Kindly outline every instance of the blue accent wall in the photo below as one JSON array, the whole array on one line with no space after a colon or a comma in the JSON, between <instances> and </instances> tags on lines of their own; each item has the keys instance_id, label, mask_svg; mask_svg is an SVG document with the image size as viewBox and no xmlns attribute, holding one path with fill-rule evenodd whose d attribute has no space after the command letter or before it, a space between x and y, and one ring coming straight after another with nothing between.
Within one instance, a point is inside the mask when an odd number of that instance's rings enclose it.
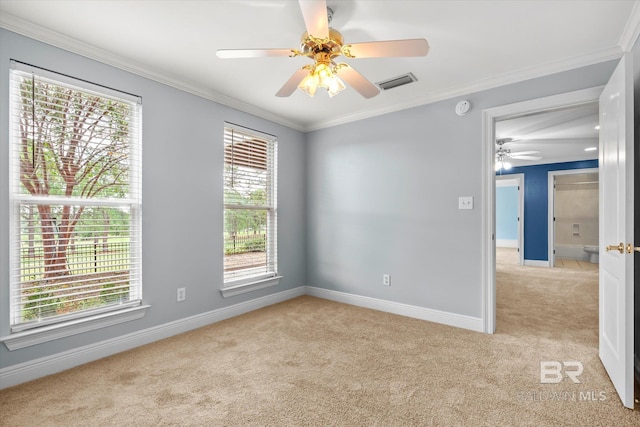
<instances>
[{"instance_id":1,"label":"blue accent wall","mask_svg":"<svg viewBox=\"0 0 640 427\"><path fill-rule=\"evenodd\" d=\"M533 260L548 261L548 171L598 168L598 160L582 161L515 167L506 172L498 173L500 175L507 175L520 173L524 174L524 260Z\"/></svg>"},{"instance_id":2,"label":"blue accent wall","mask_svg":"<svg viewBox=\"0 0 640 427\"><path fill-rule=\"evenodd\" d=\"M502 186L496 188L496 240L518 240L518 186Z\"/></svg>"}]
</instances>

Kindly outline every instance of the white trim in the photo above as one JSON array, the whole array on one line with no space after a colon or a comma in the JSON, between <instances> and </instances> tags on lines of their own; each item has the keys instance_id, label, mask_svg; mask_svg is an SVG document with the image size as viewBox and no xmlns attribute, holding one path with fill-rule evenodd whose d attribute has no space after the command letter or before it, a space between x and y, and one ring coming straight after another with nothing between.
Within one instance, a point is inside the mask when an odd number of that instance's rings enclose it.
<instances>
[{"instance_id":1,"label":"white trim","mask_svg":"<svg viewBox=\"0 0 640 427\"><path fill-rule=\"evenodd\" d=\"M16 333L0 338L7 348L11 351L74 335L142 318L150 307L149 305L145 305L132 308L108 312L99 315L77 319L71 321L54 324L35 329L31 329Z\"/></svg>"},{"instance_id":2,"label":"white trim","mask_svg":"<svg viewBox=\"0 0 640 427\"><path fill-rule=\"evenodd\" d=\"M485 333L493 334L495 330L496 319L495 284L496 271L495 218L495 199L496 177L494 164L495 160L495 115L489 110L482 110L482 131L483 141L481 149L482 153L482 193L483 207L481 211L481 236L482 240L481 255L482 309L483 329Z\"/></svg>"},{"instance_id":3,"label":"white trim","mask_svg":"<svg viewBox=\"0 0 640 427\"><path fill-rule=\"evenodd\" d=\"M496 239L496 247L511 248L518 248L518 239Z\"/></svg>"},{"instance_id":4,"label":"white trim","mask_svg":"<svg viewBox=\"0 0 640 427\"><path fill-rule=\"evenodd\" d=\"M115 198L96 198L78 197L74 196L68 197L53 195L38 195L18 193L17 192L13 194L13 200L28 203L42 205L69 205L95 207L116 207L126 206L132 208L136 205L140 204L140 197L119 199Z\"/></svg>"},{"instance_id":5,"label":"white trim","mask_svg":"<svg viewBox=\"0 0 640 427\"><path fill-rule=\"evenodd\" d=\"M358 295L310 286L306 286L306 294L312 296L338 302L381 311L447 325L479 332L483 331L482 319L474 317L447 312L401 303Z\"/></svg>"},{"instance_id":6,"label":"white trim","mask_svg":"<svg viewBox=\"0 0 640 427\"><path fill-rule=\"evenodd\" d=\"M305 287L299 287L196 315L118 337L29 361L17 364L0 370L0 389L23 383L41 377L52 374L111 355L147 344L236 316L297 297L305 294Z\"/></svg>"},{"instance_id":7,"label":"white trim","mask_svg":"<svg viewBox=\"0 0 640 427\"><path fill-rule=\"evenodd\" d=\"M547 229L548 227L548 261L550 266L555 266L555 253L554 249L555 243L555 192L554 177L549 171L547 176L548 196Z\"/></svg>"},{"instance_id":8,"label":"white trim","mask_svg":"<svg viewBox=\"0 0 640 427\"><path fill-rule=\"evenodd\" d=\"M631 52L635 43L638 38L640 34L640 2L636 1L634 6L618 43L618 44L623 52Z\"/></svg>"},{"instance_id":9,"label":"white trim","mask_svg":"<svg viewBox=\"0 0 640 427\"><path fill-rule=\"evenodd\" d=\"M520 184L519 183L518 179L513 178L512 175L502 175L496 176L496 187L508 187L517 186ZM522 174L514 174L513 176L524 175Z\"/></svg>"},{"instance_id":10,"label":"white trim","mask_svg":"<svg viewBox=\"0 0 640 427\"><path fill-rule=\"evenodd\" d=\"M533 99L482 110L495 120L499 119L502 120L524 115L563 107L580 105L595 102L604 88L604 85L593 87L562 94L552 95L548 97Z\"/></svg>"},{"instance_id":11,"label":"white trim","mask_svg":"<svg viewBox=\"0 0 640 427\"><path fill-rule=\"evenodd\" d=\"M555 223L554 219L555 215L555 190L554 186L555 182L555 176L564 175L569 175L585 173L599 173L599 168L585 168L583 169L557 170L553 171L548 171L548 240L548 265L552 267L555 266Z\"/></svg>"},{"instance_id":12,"label":"white trim","mask_svg":"<svg viewBox=\"0 0 640 427\"><path fill-rule=\"evenodd\" d=\"M518 259L519 265L524 265L525 246L525 237L524 230L525 218L524 205L525 183L525 174L516 174L519 188L518 193L518 245L519 255Z\"/></svg>"},{"instance_id":13,"label":"white trim","mask_svg":"<svg viewBox=\"0 0 640 427\"><path fill-rule=\"evenodd\" d=\"M137 308L142 305L142 300L133 300L121 304L109 305L84 311L78 311L60 315L32 320L26 322L11 326L10 330L13 337L18 333L31 330L38 328L41 332L46 327L53 330L69 326L74 322L78 324L86 322L90 322L96 319L101 315L111 316L116 316L120 313L124 313L125 309ZM0 342L4 338L0 338Z\"/></svg>"},{"instance_id":14,"label":"white trim","mask_svg":"<svg viewBox=\"0 0 640 427\"><path fill-rule=\"evenodd\" d=\"M495 292L496 288L495 274L495 171L493 167L495 152L495 123L497 119L505 119L521 115L557 108L582 104L597 101L604 86L600 86L557 95L490 108L482 111L482 138L482 198L483 202L482 215L482 315L485 333L494 333L496 311ZM525 260L525 265L531 265L532 260Z\"/></svg>"},{"instance_id":15,"label":"white trim","mask_svg":"<svg viewBox=\"0 0 640 427\"><path fill-rule=\"evenodd\" d=\"M226 287L219 290L224 298L226 298L266 288L278 285L280 280L283 276L272 276L266 278L254 281L247 283L243 283L232 286Z\"/></svg>"},{"instance_id":16,"label":"white trim","mask_svg":"<svg viewBox=\"0 0 640 427\"><path fill-rule=\"evenodd\" d=\"M550 265L549 261L541 260L530 260L526 259L524 260L524 264L525 266L544 267L549 267Z\"/></svg>"}]
</instances>

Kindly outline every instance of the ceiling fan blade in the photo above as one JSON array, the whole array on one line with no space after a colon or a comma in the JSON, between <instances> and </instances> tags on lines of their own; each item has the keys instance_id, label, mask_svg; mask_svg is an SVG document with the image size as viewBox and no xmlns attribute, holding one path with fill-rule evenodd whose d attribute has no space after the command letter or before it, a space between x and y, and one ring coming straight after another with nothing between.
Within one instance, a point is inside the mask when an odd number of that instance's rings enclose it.
<instances>
[{"instance_id":1,"label":"ceiling fan blade","mask_svg":"<svg viewBox=\"0 0 640 427\"><path fill-rule=\"evenodd\" d=\"M513 138L506 137L504 138L497 138L496 140L496 144L500 145L507 144L511 142L518 141L513 139Z\"/></svg>"},{"instance_id":2,"label":"ceiling fan blade","mask_svg":"<svg viewBox=\"0 0 640 427\"><path fill-rule=\"evenodd\" d=\"M406 39L402 40L395 40L372 42L356 43L344 46L344 50L348 52L348 56L350 55L356 58L394 57L402 57L425 56L429 50L429 45L426 39Z\"/></svg>"},{"instance_id":3,"label":"ceiling fan blade","mask_svg":"<svg viewBox=\"0 0 640 427\"><path fill-rule=\"evenodd\" d=\"M299 5L301 9L305 24L308 34L318 38L328 38L329 36L327 12L326 0L299 0Z\"/></svg>"},{"instance_id":4,"label":"ceiling fan blade","mask_svg":"<svg viewBox=\"0 0 640 427\"><path fill-rule=\"evenodd\" d=\"M297 88L299 83L309 74L309 70L306 68L301 68L292 75L289 79L283 86L276 94L277 97L287 97L291 95Z\"/></svg>"},{"instance_id":5,"label":"ceiling fan blade","mask_svg":"<svg viewBox=\"0 0 640 427\"><path fill-rule=\"evenodd\" d=\"M345 64L337 71L337 75L344 80L365 98L370 98L376 96L380 92L379 88L369 81L353 68Z\"/></svg>"},{"instance_id":6,"label":"ceiling fan blade","mask_svg":"<svg viewBox=\"0 0 640 427\"><path fill-rule=\"evenodd\" d=\"M540 151L523 151L519 152L515 152L509 153L513 156L525 155L536 154L540 154Z\"/></svg>"},{"instance_id":7,"label":"ceiling fan blade","mask_svg":"<svg viewBox=\"0 0 640 427\"><path fill-rule=\"evenodd\" d=\"M529 156L523 155L525 156L516 155L512 155L510 156L512 159L521 160L528 160L535 161L543 159L541 158L543 157L537 156Z\"/></svg>"},{"instance_id":8,"label":"ceiling fan blade","mask_svg":"<svg viewBox=\"0 0 640 427\"><path fill-rule=\"evenodd\" d=\"M216 52L216 57L224 59L253 58L272 57L292 57L294 54L292 49L218 49Z\"/></svg>"}]
</instances>

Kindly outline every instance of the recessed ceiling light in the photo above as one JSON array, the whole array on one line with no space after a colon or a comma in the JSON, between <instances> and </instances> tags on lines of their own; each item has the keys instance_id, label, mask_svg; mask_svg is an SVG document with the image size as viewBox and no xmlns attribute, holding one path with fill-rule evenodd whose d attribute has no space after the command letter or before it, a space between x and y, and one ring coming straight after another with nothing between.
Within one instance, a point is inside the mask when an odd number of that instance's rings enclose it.
<instances>
[{"instance_id":1,"label":"recessed ceiling light","mask_svg":"<svg viewBox=\"0 0 640 427\"><path fill-rule=\"evenodd\" d=\"M583 150L587 152L594 151L595 151L599 148L597 147L588 147Z\"/></svg>"},{"instance_id":2,"label":"recessed ceiling light","mask_svg":"<svg viewBox=\"0 0 640 427\"><path fill-rule=\"evenodd\" d=\"M598 125L597 126L596 125L594 129L596 130L599 130L600 128L600 126Z\"/></svg>"}]
</instances>

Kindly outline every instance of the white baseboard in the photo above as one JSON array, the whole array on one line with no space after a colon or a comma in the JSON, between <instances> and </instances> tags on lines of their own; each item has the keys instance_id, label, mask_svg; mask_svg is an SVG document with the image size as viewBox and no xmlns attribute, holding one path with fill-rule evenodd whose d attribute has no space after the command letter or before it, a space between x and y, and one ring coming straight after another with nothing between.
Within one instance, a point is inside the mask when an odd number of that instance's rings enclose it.
<instances>
[{"instance_id":1,"label":"white baseboard","mask_svg":"<svg viewBox=\"0 0 640 427\"><path fill-rule=\"evenodd\" d=\"M195 329L271 305L304 295L307 290L302 286L211 311L107 340L21 363L0 369L0 389L5 388L68 369L124 351Z\"/></svg>"},{"instance_id":2,"label":"white baseboard","mask_svg":"<svg viewBox=\"0 0 640 427\"><path fill-rule=\"evenodd\" d=\"M496 247L518 248L518 240L496 239Z\"/></svg>"},{"instance_id":3,"label":"white baseboard","mask_svg":"<svg viewBox=\"0 0 640 427\"><path fill-rule=\"evenodd\" d=\"M554 250L555 248L555 258L562 258L589 261L589 254L584 251L585 245L574 245L556 244ZM598 246L597 245L592 246Z\"/></svg>"},{"instance_id":4,"label":"white baseboard","mask_svg":"<svg viewBox=\"0 0 640 427\"><path fill-rule=\"evenodd\" d=\"M549 267L550 266L549 261L543 260L529 260L525 259L524 261L524 265L527 266L545 267Z\"/></svg>"},{"instance_id":5,"label":"white baseboard","mask_svg":"<svg viewBox=\"0 0 640 427\"><path fill-rule=\"evenodd\" d=\"M372 309L480 332L484 331L482 319L473 317L352 294L308 286L303 286L262 297L150 328L52 355L17 364L0 370L0 389L6 388L49 375L93 361L198 328L306 294L312 296Z\"/></svg>"},{"instance_id":6,"label":"white baseboard","mask_svg":"<svg viewBox=\"0 0 640 427\"><path fill-rule=\"evenodd\" d=\"M390 301L352 294L309 286L306 286L306 294L312 296L339 302L391 313L452 326L479 332L484 332L484 327L482 319L474 317L452 313Z\"/></svg>"}]
</instances>

